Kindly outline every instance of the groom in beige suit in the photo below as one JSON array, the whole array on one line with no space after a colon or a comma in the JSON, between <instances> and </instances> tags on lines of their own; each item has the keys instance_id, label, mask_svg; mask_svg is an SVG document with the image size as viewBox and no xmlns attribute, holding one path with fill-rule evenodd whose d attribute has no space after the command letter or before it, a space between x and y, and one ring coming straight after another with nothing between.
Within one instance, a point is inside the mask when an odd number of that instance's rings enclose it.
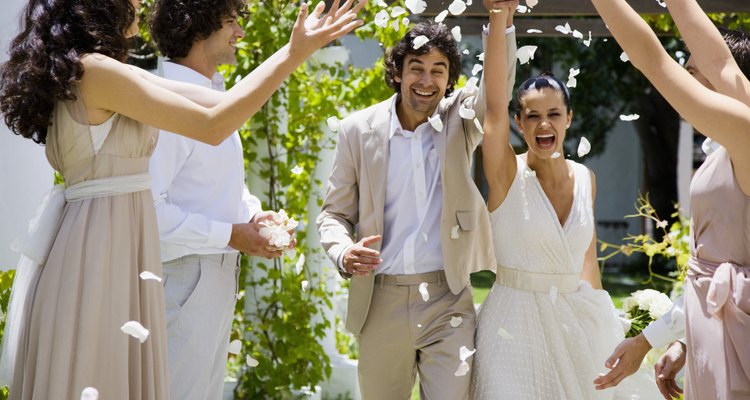
<instances>
[{"instance_id":1,"label":"groom in beige suit","mask_svg":"<svg viewBox=\"0 0 750 400\"><path fill-rule=\"evenodd\" d=\"M483 86L453 90L460 71L460 55L457 44L448 28L443 24L421 23L409 32L386 56L386 81L397 93L390 99L349 116L340 123L335 161L322 211L317 220L321 243L344 277L351 277L346 327L357 336L360 345L359 382L364 400L408 400L418 372L422 399L463 399L468 397L471 358L460 354L460 348L474 349L475 313L469 279L470 272L496 268L487 208L471 177L472 155L483 136L480 127L484 112ZM513 17L509 14L506 27L509 38L510 80L515 74L515 43ZM510 2L485 0L485 6L492 10ZM421 35L430 40L420 47Z\"/></svg>"}]
</instances>

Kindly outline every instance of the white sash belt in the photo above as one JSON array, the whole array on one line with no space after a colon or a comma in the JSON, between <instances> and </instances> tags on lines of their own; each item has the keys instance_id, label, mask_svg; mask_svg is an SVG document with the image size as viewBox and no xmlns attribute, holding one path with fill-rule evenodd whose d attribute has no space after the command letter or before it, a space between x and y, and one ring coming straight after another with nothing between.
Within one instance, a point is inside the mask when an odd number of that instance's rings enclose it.
<instances>
[{"instance_id":1,"label":"white sash belt","mask_svg":"<svg viewBox=\"0 0 750 400\"><path fill-rule=\"evenodd\" d=\"M520 290L545 293L549 293L552 288L556 287L558 293L569 293L577 291L579 287L580 276L577 274L553 273L539 273L519 270L498 265L497 269L496 284Z\"/></svg>"},{"instance_id":2,"label":"white sash belt","mask_svg":"<svg viewBox=\"0 0 750 400\"><path fill-rule=\"evenodd\" d=\"M150 189L152 179L148 173L140 174L112 177L81 182L64 189L62 185L56 185L44 198L35 216L29 223L28 235L25 240L16 240L12 246L13 250L21 252L21 256L17 266L9 304L2 347L2 356L0 360L0 385L10 385L16 364L25 360L16 358L25 354L18 354L18 350L25 341L22 327L26 326L38 280L62 221L62 215L66 201L71 202L94 198L137 192Z\"/></svg>"}]
</instances>

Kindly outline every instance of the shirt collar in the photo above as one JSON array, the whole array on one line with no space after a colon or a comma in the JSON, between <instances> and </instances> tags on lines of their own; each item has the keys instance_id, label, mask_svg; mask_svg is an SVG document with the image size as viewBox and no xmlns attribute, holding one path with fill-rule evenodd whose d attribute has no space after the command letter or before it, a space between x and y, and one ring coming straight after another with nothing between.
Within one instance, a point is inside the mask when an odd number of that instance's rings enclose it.
<instances>
[{"instance_id":1,"label":"shirt collar","mask_svg":"<svg viewBox=\"0 0 750 400\"><path fill-rule=\"evenodd\" d=\"M171 61L165 61L163 64L164 75L170 79L177 80L198 85L216 90L224 91L224 76L218 73L218 72L213 75L212 79L210 79L196 71L190 68Z\"/></svg>"},{"instance_id":2,"label":"shirt collar","mask_svg":"<svg viewBox=\"0 0 750 400\"><path fill-rule=\"evenodd\" d=\"M406 130L403 128L398 117L397 110L397 103L401 98L400 94L393 97L391 105L391 117L389 135L389 141L396 133L400 133L403 135ZM438 106L430 118L434 118L436 116L440 116L438 111L440 107ZM430 123L430 128L433 133L441 133L433 128ZM418 126L417 129L421 126L425 124L429 124L429 120L421 125Z\"/></svg>"}]
</instances>

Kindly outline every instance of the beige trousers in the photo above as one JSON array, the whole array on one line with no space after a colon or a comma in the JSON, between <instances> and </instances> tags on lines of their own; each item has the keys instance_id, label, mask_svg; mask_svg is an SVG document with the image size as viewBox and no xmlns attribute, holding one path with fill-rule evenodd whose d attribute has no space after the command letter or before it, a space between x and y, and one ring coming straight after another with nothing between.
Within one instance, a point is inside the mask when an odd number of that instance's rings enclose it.
<instances>
[{"instance_id":1,"label":"beige trousers","mask_svg":"<svg viewBox=\"0 0 750 400\"><path fill-rule=\"evenodd\" d=\"M172 400L218 400L222 398L230 332L234 315L237 285L237 274L239 270L239 253L228 253L227 254L191 255L167 262L163 264L167 328L168 361L170 380L170 394Z\"/></svg>"},{"instance_id":2,"label":"beige trousers","mask_svg":"<svg viewBox=\"0 0 750 400\"><path fill-rule=\"evenodd\" d=\"M409 400L416 374L419 374L421 399L438 400L459 400L468 398L470 372L462 376L454 376L460 365L459 350L463 345L473 351L476 317L471 288L467 286L460 294L454 295L448 287L443 270L439 272L401 276L376 276L374 292L366 322L359 337L360 353L358 375L363 400ZM425 300L419 289L421 283L427 283L428 300ZM451 325L452 317L461 317L461 322L455 327ZM466 361L471 365L472 357Z\"/></svg>"}]
</instances>

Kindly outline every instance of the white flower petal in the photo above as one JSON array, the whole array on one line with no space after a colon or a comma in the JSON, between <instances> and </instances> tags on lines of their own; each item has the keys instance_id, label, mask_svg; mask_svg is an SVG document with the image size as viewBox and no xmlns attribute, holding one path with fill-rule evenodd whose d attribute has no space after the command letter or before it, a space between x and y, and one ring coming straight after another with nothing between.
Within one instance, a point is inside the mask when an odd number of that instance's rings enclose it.
<instances>
[{"instance_id":1,"label":"white flower petal","mask_svg":"<svg viewBox=\"0 0 750 400\"><path fill-rule=\"evenodd\" d=\"M467 7L463 0L455 0L449 5L448 9L451 14L455 15L459 15L463 13L466 9Z\"/></svg>"},{"instance_id":2,"label":"white flower petal","mask_svg":"<svg viewBox=\"0 0 750 400\"><path fill-rule=\"evenodd\" d=\"M299 256L298 260L295 265L295 272L298 276L301 273L305 264L306 260L304 253L303 253Z\"/></svg>"},{"instance_id":3,"label":"white flower petal","mask_svg":"<svg viewBox=\"0 0 750 400\"><path fill-rule=\"evenodd\" d=\"M477 129L480 133L484 134L484 130L482 125L478 118L474 118L474 122Z\"/></svg>"},{"instance_id":4,"label":"white flower petal","mask_svg":"<svg viewBox=\"0 0 750 400\"><path fill-rule=\"evenodd\" d=\"M583 42L586 47L590 47L590 45L592 41L592 34L590 30L588 33L588 39L583 41Z\"/></svg>"},{"instance_id":5,"label":"white flower petal","mask_svg":"<svg viewBox=\"0 0 750 400\"><path fill-rule=\"evenodd\" d=\"M455 27L451 29L451 33L454 39L458 42L460 42L462 38L461 31L461 27L459 26L455 26Z\"/></svg>"},{"instance_id":6,"label":"white flower petal","mask_svg":"<svg viewBox=\"0 0 750 400\"><path fill-rule=\"evenodd\" d=\"M375 15L374 20L375 25L379 27L384 28L388 25L388 21L389 17L388 12L385 10L381 10Z\"/></svg>"},{"instance_id":7,"label":"white flower petal","mask_svg":"<svg viewBox=\"0 0 750 400\"><path fill-rule=\"evenodd\" d=\"M301 288L303 292L306 291L306 290L309 285L309 281L305 280L304 280L302 281L301 282Z\"/></svg>"},{"instance_id":8,"label":"white flower petal","mask_svg":"<svg viewBox=\"0 0 750 400\"><path fill-rule=\"evenodd\" d=\"M397 6L395 6L391 11L391 17L395 18L405 13L406 13L406 11L403 7Z\"/></svg>"},{"instance_id":9,"label":"white flower petal","mask_svg":"<svg viewBox=\"0 0 750 400\"><path fill-rule=\"evenodd\" d=\"M551 156L551 158L555 159L561 157L561 154L558 152L554 152Z\"/></svg>"},{"instance_id":10,"label":"white flower petal","mask_svg":"<svg viewBox=\"0 0 750 400\"><path fill-rule=\"evenodd\" d=\"M474 119L476 115L475 110L471 109L465 108L463 104L462 103L459 109L459 115L464 119Z\"/></svg>"},{"instance_id":11,"label":"white flower petal","mask_svg":"<svg viewBox=\"0 0 750 400\"><path fill-rule=\"evenodd\" d=\"M518 49L516 54L517 58L521 64L525 64L534 59L535 53L538 47L532 45L528 45L522 47Z\"/></svg>"},{"instance_id":12,"label":"white flower petal","mask_svg":"<svg viewBox=\"0 0 750 400\"><path fill-rule=\"evenodd\" d=\"M405 3L406 7L410 10L412 14L418 14L422 13L426 9L427 5L425 1L423 0L406 0Z\"/></svg>"},{"instance_id":13,"label":"white flower petal","mask_svg":"<svg viewBox=\"0 0 750 400\"><path fill-rule=\"evenodd\" d=\"M570 23L565 22L567 23L563 26L564 25L557 25L555 28L555 30L561 33L566 35L572 33L572 30L569 24Z\"/></svg>"},{"instance_id":14,"label":"white flower petal","mask_svg":"<svg viewBox=\"0 0 750 400\"><path fill-rule=\"evenodd\" d=\"M242 347L242 341L238 339L235 339L230 342L228 349L228 353L238 355L240 354Z\"/></svg>"},{"instance_id":15,"label":"white flower petal","mask_svg":"<svg viewBox=\"0 0 750 400\"><path fill-rule=\"evenodd\" d=\"M516 12L520 14L526 13L529 12L529 8L527 6L519 4L516 9Z\"/></svg>"},{"instance_id":16,"label":"white flower petal","mask_svg":"<svg viewBox=\"0 0 750 400\"><path fill-rule=\"evenodd\" d=\"M408 27L410 23L410 21L408 17L403 17L401 21L404 26Z\"/></svg>"},{"instance_id":17,"label":"white flower petal","mask_svg":"<svg viewBox=\"0 0 750 400\"><path fill-rule=\"evenodd\" d=\"M467 55L471 54L469 53L471 52L467 49L464 49L462 52L462 54Z\"/></svg>"},{"instance_id":18,"label":"white flower petal","mask_svg":"<svg viewBox=\"0 0 750 400\"><path fill-rule=\"evenodd\" d=\"M259 364L259 362L255 359L249 355L247 355L246 358L246 363L250 368L257 367Z\"/></svg>"},{"instance_id":19,"label":"white flower petal","mask_svg":"<svg viewBox=\"0 0 750 400\"><path fill-rule=\"evenodd\" d=\"M454 376L459 377L464 376L469 372L470 368L467 362L463 361L459 366L454 374Z\"/></svg>"},{"instance_id":20,"label":"white flower petal","mask_svg":"<svg viewBox=\"0 0 750 400\"><path fill-rule=\"evenodd\" d=\"M634 121L639 119L641 117L637 114L632 114L628 115L620 115L620 120L625 121Z\"/></svg>"},{"instance_id":21,"label":"white flower petal","mask_svg":"<svg viewBox=\"0 0 750 400\"><path fill-rule=\"evenodd\" d=\"M459 358L461 361L465 361L470 357L476 352L476 349L472 350L469 350L466 346L462 346L459 350Z\"/></svg>"},{"instance_id":22,"label":"white flower petal","mask_svg":"<svg viewBox=\"0 0 750 400\"><path fill-rule=\"evenodd\" d=\"M434 19L434 20L436 23L440 23L444 21L448 14L448 10L442 10Z\"/></svg>"},{"instance_id":23,"label":"white flower petal","mask_svg":"<svg viewBox=\"0 0 750 400\"><path fill-rule=\"evenodd\" d=\"M135 321L128 321L121 327L121 331L138 339L142 344L148 338L149 334L149 330L143 327L139 322Z\"/></svg>"},{"instance_id":24,"label":"white flower petal","mask_svg":"<svg viewBox=\"0 0 750 400\"><path fill-rule=\"evenodd\" d=\"M459 316L457 317L451 317L450 323L451 327L455 328L461 325L462 323L463 318Z\"/></svg>"},{"instance_id":25,"label":"white flower petal","mask_svg":"<svg viewBox=\"0 0 750 400\"><path fill-rule=\"evenodd\" d=\"M417 324L418 329L419 328L423 327L422 326L421 322L420 324Z\"/></svg>"},{"instance_id":26,"label":"white flower petal","mask_svg":"<svg viewBox=\"0 0 750 400\"><path fill-rule=\"evenodd\" d=\"M569 76L568 81L566 85L567 87L574 88L577 86L577 82L576 75L577 77L580 73L580 69L571 68L569 71Z\"/></svg>"},{"instance_id":27,"label":"white flower petal","mask_svg":"<svg viewBox=\"0 0 750 400\"><path fill-rule=\"evenodd\" d=\"M629 60L629 56L624 52L623 51L620 57L620 60L623 62L628 62Z\"/></svg>"},{"instance_id":28,"label":"white flower petal","mask_svg":"<svg viewBox=\"0 0 750 400\"><path fill-rule=\"evenodd\" d=\"M438 132L442 132L443 128L443 124L439 114L430 117L428 117L428 121L433 128Z\"/></svg>"},{"instance_id":29,"label":"white flower petal","mask_svg":"<svg viewBox=\"0 0 750 400\"><path fill-rule=\"evenodd\" d=\"M480 62L484 62L484 57L485 53L483 52L478 55L477 54L477 58Z\"/></svg>"},{"instance_id":30,"label":"white flower petal","mask_svg":"<svg viewBox=\"0 0 750 400\"><path fill-rule=\"evenodd\" d=\"M340 122L336 116L332 116L327 119L327 125L330 131L334 133L338 131Z\"/></svg>"},{"instance_id":31,"label":"white flower petal","mask_svg":"<svg viewBox=\"0 0 750 400\"><path fill-rule=\"evenodd\" d=\"M427 282L423 282L419 284L419 293L421 294L423 301L428 302L430 297L429 294L427 287L428 287L428 283Z\"/></svg>"},{"instance_id":32,"label":"white flower petal","mask_svg":"<svg viewBox=\"0 0 750 400\"><path fill-rule=\"evenodd\" d=\"M244 290L240 290L235 296L236 300L240 300L244 297L245 293Z\"/></svg>"},{"instance_id":33,"label":"white flower petal","mask_svg":"<svg viewBox=\"0 0 750 400\"><path fill-rule=\"evenodd\" d=\"M581 139L578 147L577 152L579 158L583 157L588 154L591 150L591 145L589 141L584 137L581 137Z\"/></svg>"},{"instance_id":34,"label":"white flower petal","mask_svg":"<svg viewBox=\"0 0 750 400\"><path fill-rule=\"evenodd\" d=\"M579 39L583 40L583 35L580 31L576 30L575 29L572 33L572 36Z\"/></svg>"},{"instance_id":35,"label":"white flower petal","mask_svg":"<svg viewBox=\"0 0 750 400\"><path fill-rule=\"evenodd\" d=\"M483 70L483 66L480 64L475 64L472 69L472 75L474 76L478 74L479 72Z\"/></svg>"},{"instance_id":36,"label":"white flower petal","mask_svg":"<svg viewBox=\"0 0 750 400\"><path fill-rule=\"evenodd\" d=\"M508 340L512 340L513 338L513 336L511 334L501 327L501 328L498 329L497 334L502 338Z\"/></svg>"},{"instance_id":37,"label":"white flower petal","mask_svg":"<svg viewBox=\"0 0 750 400\"><path fill-rule=\"evenodd\" d=\"M466 82L465 87L465 91L469 93L473 93L478 90L478 86L477 85L478 81L478 77L470 77Z\"/></svg>"},{"instance_id":38,"label":"white flower petal","mask_svg":"<svg viewBox=\"0 0 750 400\"><path fill-rule=\"evenodd\" d=\"M98 400L99 396L99 393L97 389L93 387L85 387L82 392L80 399L83 400Z\"/></svg>"},{"instance_id":39,"label":"white flower petal","mask_svg":"<svg viewBox=\"0 0 750 400\"><path fill-rule=\"evenodd\" d=\"M298 175L305 171L304 170L301 166L297 165L291 170L291 174Z\"/></svg>"},{"instance_id":40,"label":"white flower petal","mask_svg":"<svg viewBox=\"0 0 750 400\"><path fill-rule=\"evenodd\" d=\"M526 3L529 8L533 8L534 7L538 4L538 0L526 0Z\"/></svg>"},{"instance_id":41,"label":"white flower petal","mask_svg":"<svg viewBox=\"0 0 750 400\"><path fill-rule=\"evenodd\" d=\"M529 29L528 28L527 33L532 34L539 34L543 33L543 31L539 29Z\"/></svg>"},{"instance_id":42,"label":"white flower petal","mask_svg":"<svg viewBox=\"0 0 750 400\"><path fill-rule=\"evenodd\" d=\"M459 237L459 225L455 225L451 228L451 232L450 235L451 239L458 239Z\"/></svg>"},{"instance_id":43,"label":"white flower petal","mask_svg":"<svg viewBox=\"0 0 750 400\"><path fill-rule=\"evenodd\" d=\"M140 279L145 280L154 280L158 282L162 282L162 278L153 273L149 271L145 271L140 273Z\"/></svg>"},{"instance_id":44,"label":"white flower petal","mask_svg":"<svg viewBox=\"0 0 750 400\"><path fill-rule=\"evenodd\" d=\"M401 22L397 19L393 19L395 20L392 20L390 25L393 30L399 30Z\"/></svg>"},{"instance_id":45,"label":"white flower petal","mask_svg":"<svg viewBox=\"0 0 750 400\"><path fill-rule=\"evenodd\" d=\"M424 45L425 44L429 42L429 38L423 35L418 35L413 41L413 47L414 49L418 49Z\"/></svg>"},{"instance_id":46,"label":"white flower petal","mask_svg":"<svg viewBox=\"0 0 750 400\"><path fill-rule=\"evenodd\" d=\"M551 303L554 304L556 303L557 298L559 290L556 286L552 285L550 288L549 293Z\"/></svg>"},{"instance_id":47,"label":"white flower petal","mask_svg":"<svg viewBox=\"0 0 750 400\"><path fill-rule=\"evenodd\" d=\"M377 5L378 6L383 8L388 7L388 4L383 0L378 0Z\"/></svg>"}]
</instances>

